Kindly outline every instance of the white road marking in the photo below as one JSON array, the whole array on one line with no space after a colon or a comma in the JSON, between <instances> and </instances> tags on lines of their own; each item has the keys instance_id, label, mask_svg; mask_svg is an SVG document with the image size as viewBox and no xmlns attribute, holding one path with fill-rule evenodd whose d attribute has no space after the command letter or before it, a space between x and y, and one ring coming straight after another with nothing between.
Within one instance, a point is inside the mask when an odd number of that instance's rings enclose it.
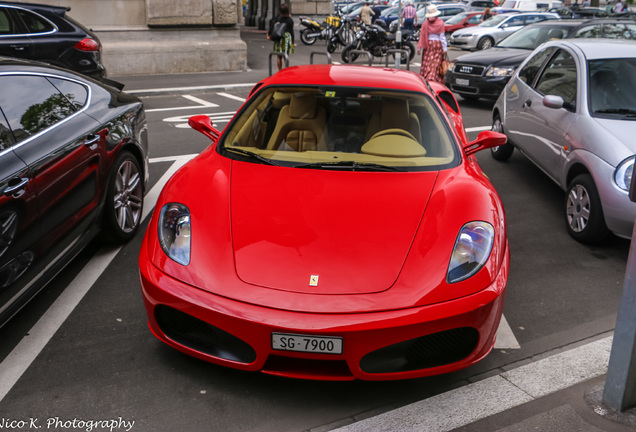
<instances>
[{"instance_id":1,"label":"white road marking","mask_svg":"<svg viewBox=\"0 0 636 432\"><path fill-rule=\"evenodd\" d=\"M246 99L238 96L233 95L226 93L218 93L216 94L224 97L242 102L245 102Z\"/></svg>"},{"instance_id":2,"label":"white road marking","mask_svg":"<svg viewBox=\"0 0 636 432\"><path fill-rule=\"evenodd\" d=\"M182 95L182 97L200 105L197 106L188 106L172 107L164 108L146 109L145 111L146 113L155 112L160 112L178 110L196 109L207 108L216 108L220 106L218 105L190 95Z\"/></svg>"},{"instance_id":3,"label":"white road marking","mask_svg":"<svg viewBox=\"0 0 636 432\"><path fill-rule=\"evenodd\" d=\"M208 90L229 90L237 88L243 88L247 87L251 88L257 83L243 83L241 84L232 84L222 85L202 86L181 87L163 88L150 89L142 90L144 89L136 90L126 90L126 93L135 94L152 94L173 93L190 92Z\"/></svg>"},{"instance_id":4,"label":"white road marking","mask_svg":"<svg viewBox=\"0 0 636 432\"><path fill-rule=\"evenodd\" d=\"M4 398L54 335L118 253L122 247L104 246L95 255L43 315L28 333L0 364L0 402ZM164 185L173 174L193 156L191 155L172 158L174 162L144 198L144 210L142 216L142 220L148 216L155 205L160 192Z\"/></svg>"}]
</instances>

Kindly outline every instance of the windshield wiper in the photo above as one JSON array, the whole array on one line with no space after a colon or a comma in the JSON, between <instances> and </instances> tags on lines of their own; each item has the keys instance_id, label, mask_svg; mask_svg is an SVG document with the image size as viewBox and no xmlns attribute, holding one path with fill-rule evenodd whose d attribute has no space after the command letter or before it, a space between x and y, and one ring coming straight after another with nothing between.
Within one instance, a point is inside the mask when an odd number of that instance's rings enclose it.
<instances>
[{"instance_id":1,"label":"windshield wiper","mask_svg":"<svg viewBox=\"0 0 636 432\"><path fill-rule=\"evenodd\" d=\"M250 158L255 159L266 164L270 165L279 166L279 165L271 160L251 151L245 150L240 148L232 147L224 147L223 149L226 151L235 153L247 156Z\"/></svg>"},{"instance_id":2,"label":"windshield wiper","mask_svg":"<svg viewBox=\"0 0 636 432\"><path fill-rule=\"evenodd\" d=\"M624 108L612 108L610 109L606 109L598 110L594 111L594 113L599 114L617 114L631 116L636 116L636 110Z\"/></svg>"},{"instance_id":3,"label":"windshield wiper","mask_svg":"<svg viewBox=\"0 0 636 432\"><path fill-rule=\"evenodd\" d=\"M340 169L345 168L349 168L353 171L400 171L397 167L371 163L360 163L352 161L341 161L337 162L319 162L296 165L295 168L317 168L328 169L335 168Z\"/></svg>"}]
</instances>

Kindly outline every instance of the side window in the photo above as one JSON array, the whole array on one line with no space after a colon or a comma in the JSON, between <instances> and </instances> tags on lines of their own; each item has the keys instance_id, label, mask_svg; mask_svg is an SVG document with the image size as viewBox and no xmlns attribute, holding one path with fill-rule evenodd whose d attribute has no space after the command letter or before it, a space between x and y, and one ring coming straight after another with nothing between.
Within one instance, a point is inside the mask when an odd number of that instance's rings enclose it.
<instances>
[{"instance_id":1,"label":"side window","mask_svg":"<svg viewBox=\"0 0 636 432\"><path fill-rule=\"evenodd\" d=\"M44 77L34 76L9 75L0 77L0 86L3 90L0 94L0 105L13 132L16 142L22 141L50 127L76 112L78 108L71 104L65 95L60 92L56 87Z\"/></svg>"},{"instance_id":2,"label":"side window","mask_svg":"<svg viewBox=\"0 0 636 432\"><path fill-rule=\"evenodd\" d=\"M582 29L577 30L573 36L573 38L599 38L601 35L601 30L600 25L590 25L580 28Z\"/></svg>"},{"instance_id":3,"label":"side window","mask_svg":"<svg viewBox=\"0 0 636 432\"><path fill-rule=\"evenodd\" d=\"M0 151L5 149L9 147L14 144L14 140L13 135L11 131L8 126L8 123L2 112L0 108Z\"/></svg>"},{"instance_id":4,"label":"side window","mask_svg":"<svg viewBox=\"0 0 636 432\"><path fill-rule=\"evenodd\" d=\"M482 14L478 14L473 16L468 19L468 23L473 24L478 24L480 23L482 18Z\"/></svg>"},{"instance_id":5,"label":"side window","mask_svg":"<svg viewBox=\"0 0 636 432\"><path fill-rule=\"evenodd\" d=\"M13 34L14 32L11 19L10 18L8 12L6 8L0 8L0 34Z\"/></svg>"},{"instance_id":6,"label":"side window","mask_svg":"<svg viewBox=\"0 0 636 432\"><path fill-rule=\"evenodd\" d=\"M538 92L543 95L554 95L561 96L565 102L570 104L575 105L576 101L577 83L576 65L573 57L566 51L560 50L547 64L535 87Z\"/></svg>"},{"instance_id":7,"label":"side window","mask_svg":"<svg viewBox=\"0 0 636 432\"><path fill-rule=\"evenodd\" d=\"M26 27L29 34L46 33L54 31L55 29L54 25L49 21L29 11L24 10L20 9L15 9L16 13L20 16Z\"/></svg>"},{"instance_id":8,"label":"side window","mask_svg":"<svg viewBox=\"0 0 636 432\"><path fill-rule=\"evenodd\" d=\"M69 103L79 110L87 103L88 97L88 92L86 87L78 83L62 79L49 77L47 79L59 92L65 96Z\"/></svg>"},{"instance_id":9,"label":"side window","mask_svg":"<svg viewBox=\"0 0 636 432\"><path fill-rule=\"evenodd\" d=\"M623 39L633 39L636 34L634 31L634 25L630 26L633 28L629 29L627 25L623 24L618 24L614 23L610 24L609 23L604 25L603 30L604 35L603 36L604 38Z\"/></svg>"},{"instance_id":10,"label":"side window","mask_svg":"<svg viewBox=\"0 0 636 432\"><path fill-rule=\"evenodd\" d=\"M530 59L520 71L519 74L520 79L531 86L540 69L542 65L548 57L550 57L554 51L554 48L550 48L543 50L536 54Z\"/></svg>"},{"instance_id":11,"label":"side window","mask_svg":"<svg viewBox=\"0 0 636 432\"><path fill-rule=\"evenodd\" d=\"M507 27L523 26L523 17L513 17L506 21L506 22L504 26Z\"/></svg>"},{"instance_id":12,"label":"side window","mask_svg":"<svg viewBox=\"0 0 636 432\"><path fill-rule=\"evenodd\" d=\"M525 20L526 24L530 24L538 22L545 20L545 17L537 15L527 15Z\"/></svg>"}]
</instances>

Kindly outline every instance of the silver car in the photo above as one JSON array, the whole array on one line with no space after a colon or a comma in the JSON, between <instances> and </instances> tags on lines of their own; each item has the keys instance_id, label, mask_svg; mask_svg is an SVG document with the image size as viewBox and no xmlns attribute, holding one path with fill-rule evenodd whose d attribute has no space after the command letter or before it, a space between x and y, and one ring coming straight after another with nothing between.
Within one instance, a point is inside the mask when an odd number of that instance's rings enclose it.
<instances>
[{"instance_id":1,"label":"silver car","mask_svg":"<svg viewBox=\"0 0 636 432\"><path fill-rule=\"evenodd\" d=\"M540 46L522 63L504 89L493 109L493 130L503 132L508 136L508 144L491 150L495 159L504 161L511 157L514 147L519 150L566 191L563 210L567 228L571 236L584 243L600 243L610 231L619 237L630 238L636 216L636 203L631 202L628 195L631 182L636 150L636 40L570 39L547 42Z\"/></svg>"},{"instance_id":2,"label":"silver car","mask_svg":"<svg viewBox=\"0 0 636 432\"><path fill-rule=\"evenodd\" d=\"M462 29L457 30L453 32L449 40L451 46L467 50L481 50L489 48L512 33L530 24L550 19L559 19L558 15L553 13L535 12L525 12L523 13L507 13L495 15L478 25Z\"/></svg>"}]
</instances>

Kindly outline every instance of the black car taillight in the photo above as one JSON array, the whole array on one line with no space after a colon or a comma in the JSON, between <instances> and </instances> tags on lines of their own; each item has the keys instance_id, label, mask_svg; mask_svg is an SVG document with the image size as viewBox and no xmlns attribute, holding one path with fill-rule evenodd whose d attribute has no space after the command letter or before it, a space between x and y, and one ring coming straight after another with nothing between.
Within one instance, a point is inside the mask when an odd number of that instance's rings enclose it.
<instances>
[{"instance_id":1,"label":"black car taillight","mask_svg":"<svg viewBox=\"0 0 636 432\"><path fill-rule=\"evenodd\" d=\"M100 44L94 39L90 38L86 38L75 44L74 48L83 51L99 51L100 49Z\"/></svg>"}]
</instances>

